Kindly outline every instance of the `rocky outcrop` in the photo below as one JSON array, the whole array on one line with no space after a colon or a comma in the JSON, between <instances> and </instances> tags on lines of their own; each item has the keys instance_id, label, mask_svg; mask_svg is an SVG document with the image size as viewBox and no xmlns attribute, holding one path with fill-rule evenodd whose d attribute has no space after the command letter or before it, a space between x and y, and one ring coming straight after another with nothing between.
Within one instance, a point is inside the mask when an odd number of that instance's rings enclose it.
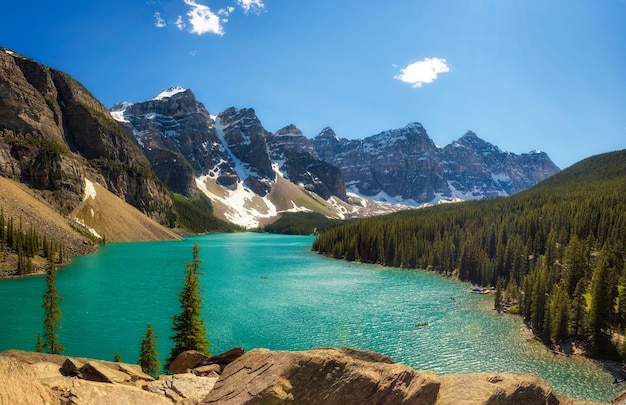
<instances>
[{"instance_id":1,"label":"rocky outcrop","mask_svg":"<svg viewBox=\"0 0 626 405\"><path fill-rule=\"evenodd\" d=\"M135 143L111 117L107 110L81 85L68 75L0 47L0 175L25 183L30 187L38 190L64 214L71 212L82 201L85 176L104 185L111 191L149 216L163 223L172 208L172 203L168 192L153 173L147 160Z\"/></svg>"},{"instance_id":2,"label":"rocky outcrop","mask_svg":"<svg viewBox=\"0 0 626 405\"><path fill-rule=\"evenodd\" d=\"M192 368L183 373L165 376L155 380L137 370L138 366L134 365L19 351L0 352L0 405L26 404L126 404L149 405L172 404L213 404L236 405L251 404L350 405L355 404L496 405L514 404L525 405L591 405L595 403L557 396L547 383L533 375L485 373L437 376L429 371L417 371L381 354L348 348L332 349L315 349L303 352L272 351L265 349L256 349L242 355L238 348L214 357L197 356L195 352L187 352L179 362L192 367L210 361L211 365ZM91 368L99 368L99 373L92 374ZM104 381L102 375L113 377Z\"/></svg>"},{"instance_id":3,"label":"rocky outcrop","mask_svg":"<svg viewBox=\"0 0 626 405\"><path fill-rule=\"evenodd\" d=\"M395 363L390 358L374 353L342 348L338 349L316 349L303 352L287 352L256 349L247 353L226 367L212 391L201 403L206 404L326 404L330 405L363 404L428 404L439 405L518 404L522 405L593 404L585 401L578 401L556 395L548 384L532 375L478 374L439 376L427 371L417 371L407 366Z\"/></svg>"}]
</instances>

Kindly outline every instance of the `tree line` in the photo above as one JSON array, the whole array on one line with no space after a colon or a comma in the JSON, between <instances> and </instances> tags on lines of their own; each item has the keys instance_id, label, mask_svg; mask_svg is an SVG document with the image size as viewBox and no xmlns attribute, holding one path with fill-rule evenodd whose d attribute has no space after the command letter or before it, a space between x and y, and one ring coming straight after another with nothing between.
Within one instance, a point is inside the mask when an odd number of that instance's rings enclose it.
<instances>
[{"instance_id":1,"label":"tree line","mask_svg":"<svg viewBox=\"0 0 626 405\"><path fill-rule=\"evenodd\" d=\"M13 217L5 217L3 209L0 213L0 261L7 261L10 254L16 256L15 275L23 275L35 272L33 261L34 257L40 257L52 262L61 263L67 261L69 257L63 242L55 244L45 236L40 236L35 227L31 225L28 229L24 230L21 218L16 222Z\"/></svg>"},{"instance_id":2,"label":"tree line","mask_svg":"<svg viewBox=\"0 0 626 405\"><path fill-rule=\"evenodd\" d=\"M626 344L620 334L626 326L626 170L626 150L586 160L556 175L531 189L512 197L445 205L359 221L324 232L314 242L313 249L331 257L404 268L415 268L431 270L483 286L500 286L502 303L511 304L524 318L533 331L547 343L558 343L570 338L579 339L589 344L593 354L600 356L614 356L623 347L622 353L626 358Z\"/></svg>"}]
</instances>

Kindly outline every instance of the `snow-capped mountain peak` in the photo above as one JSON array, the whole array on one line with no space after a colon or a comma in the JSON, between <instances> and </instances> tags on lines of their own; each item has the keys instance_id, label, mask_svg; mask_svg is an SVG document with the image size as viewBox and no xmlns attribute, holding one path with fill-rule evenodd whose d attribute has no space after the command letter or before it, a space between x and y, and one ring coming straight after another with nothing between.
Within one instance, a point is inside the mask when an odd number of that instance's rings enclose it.
<instances>
[{"instance_id":1,"label":"snow-capped mountain peak","mask_svg":"<svg viewBox=\"0 0 626 405\"><path fill-rule=\"evenodd\" d=\"M187 90L186 89L179 86L174 86L164 90L157 95L151 100L163 100L163 99L171 97L179 93L185 92Z\"/></svg>"}]
</instances>

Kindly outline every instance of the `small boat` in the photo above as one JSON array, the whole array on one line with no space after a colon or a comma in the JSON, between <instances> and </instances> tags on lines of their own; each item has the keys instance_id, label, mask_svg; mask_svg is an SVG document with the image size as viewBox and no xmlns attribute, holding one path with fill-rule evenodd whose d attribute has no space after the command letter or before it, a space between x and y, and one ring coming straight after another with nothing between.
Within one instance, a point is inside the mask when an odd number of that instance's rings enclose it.
<instances>
[{"instance_id":1,"label":"small boat","mask_svg":"<svg viewBox=\"0 0 626 405\"><path fill-rule=\"evenodd\" d=\"M415 327L421 327L428 326L428 322L423 322L425 323L417 323L416 322Z\"/></svg>"}]
</instances>

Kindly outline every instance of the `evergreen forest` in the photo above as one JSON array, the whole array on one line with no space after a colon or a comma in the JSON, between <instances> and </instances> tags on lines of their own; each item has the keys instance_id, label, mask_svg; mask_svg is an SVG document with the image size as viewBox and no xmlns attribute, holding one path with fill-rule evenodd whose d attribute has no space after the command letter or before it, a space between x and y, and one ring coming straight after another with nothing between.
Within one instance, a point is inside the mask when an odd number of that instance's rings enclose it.
<instances>
[{"instance_id":1,"label":"evergreen forest","mask_svg":"<svg viewBox=\"0 0 626 405\"><path fill-rule=\"evenodd\" d=\"M589 157L532 188L511 197L442 205L353 222L327 231L315 240L313 249L330 257L403 268L431 270L482 286L498 286L496 306L503 306L521 315L537 336L547 344L556 344L572 339L583 342L593 356L614 358L618 356L626 357L626 342L624 338L626 318L626 150Z\"/></svg>"},{"instance_id":2,"label":"evergreen forest","mask_svg":"<svg viewBox=\"0 0 626 405\"><path fill-rule=\"evenodd\" d=\"M62 263L68 260L69 258L65 245L61 242L57 244L49 240L45 235L41 236L33 226L27 229L23 229L21 218L17 221L14 218L5 216L4 211L0 211L0 268L5 268L14 269L14 275L20 276L35 272L37 267L42 267L42 264L55 263Z\"/></svg>"}]
</instances>

